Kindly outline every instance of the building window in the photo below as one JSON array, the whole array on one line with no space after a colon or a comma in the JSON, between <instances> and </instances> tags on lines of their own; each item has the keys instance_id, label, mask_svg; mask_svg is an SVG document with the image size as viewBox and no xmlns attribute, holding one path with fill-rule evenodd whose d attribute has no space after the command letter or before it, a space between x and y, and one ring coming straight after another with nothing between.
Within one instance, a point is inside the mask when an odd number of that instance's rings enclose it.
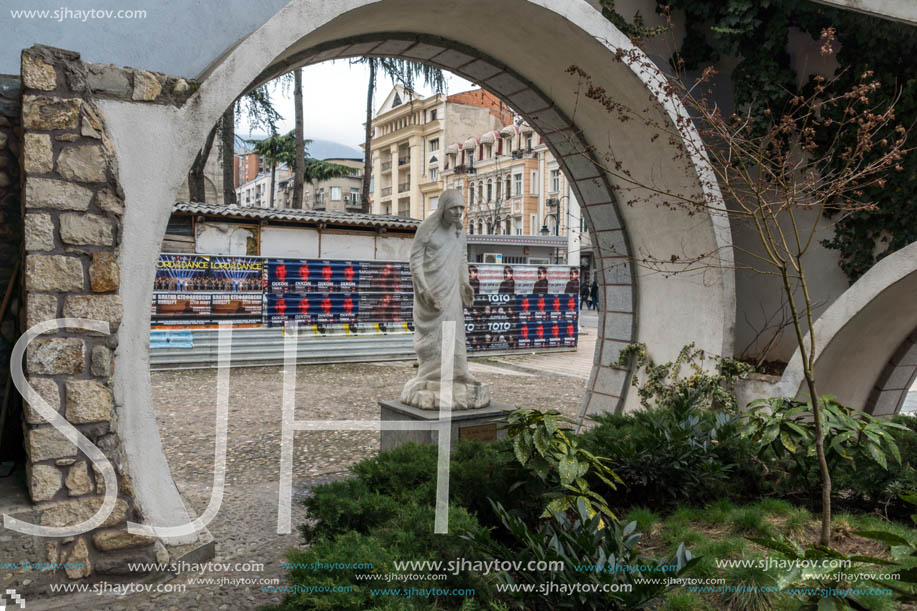
<instances>
[{"instance_id":1,"label":"building window","mask_svg":"<svg viewBox=\"0 0 917 611\"><path fill-rule=\"evenodd\" d=\"M553 169L550 174L551 186L550 190L555 193L560 191L560 169Z\"/></svg>"},{"instance_id":2,"label":"building window","mask_svg":"<svg viewBox=\"0 0 917 611\"><path fill-rule=\"evenodd\" d=\"M486 200L488 202L492 201L493 197L493 185L491 180L489 179L487 183L486 192L487 197Z\"/></svg>"},{"instance_id":3,"label":"building window","mask_svg":"<svg viewBox=\"0 0 917 611\"><path fill-rule=\"evenodd\" d=\"M526 139L526 150L530 152L532 149L532 144L533 140L531 135L528 135Z\"/></svg>"},{"instance_id":4,"label":"building window","mask_svg":"<svg viewBox=\"0 0 917 611\"><path fill-rule=\"evenodd\" d=\"M433 109L430 113L431 121L436 120L437 118L437 109Z\"/></svg>"},{"instance_id":5,"label":"building window","mask_svg":"<svg viewBox=\"0 0 917 611\"><path fill-rule=\"evenodd\" d=\"M342 197L341 187L331 187L330 192L331 190L331 201L341 201Z\"/></svg>"},{"instance_id":6,"label":"building window","mask_svg":"<svg viewBox=\"0 0 917 611\"><path fill-rule=\"evenodd\" d=\"M436 168L431 168L429 171L430 181L434 181L438 179L438 169Z\"/></svg>"},{"instance_id":7,"label":"building window","mask_svg":"<svg viewBox=\"0 0 917 611\"><path fill-rule=\"evenodd\" d=\"M433 210L437 209L439 197L431 197L429 201L429 210Z\"/></svg>"},{"instance_id":8,"label":"building window","mask_svg":"<svg viewBox=\"0 0 917 611\"><path fill-rule=\"evenodd\" d=\"M473 186L472 186L469 191L469 205L474 205L475 201L475 192Z\"/></svg>"},{"instance_id":9,"label":"building window","mask_svg":"<svg viewBox=\"0 0 917 611\"><path fill-rule=\"evenodd\" d=\"M356 188L351 188L350 193L350 199L352 204L356 205L360 203L361 199L361 190Z\"/></svg>"},{"instance_id":10,"label":"building window","mask_svg":"<svg viewBox=\"0 0 917 611\"><path fill-rule=\"evenodd\" d=\"M537 171L532 171L530 174L530 191L531 195L538 195L538 176Z\"/></svg>"},{"instance_id":11,"label":"building window","mask_svg":"<svg viewBox=\"0 0 917 611\"><path fill-rule=\"evenodd\" d=\"M483 183L479 183L478 186L478 200L482 203L484 203L484 197L483 199L484 192L483 187Z\"/></svg>"},{"instance_id":12,"label":"building window","mask_svg":"<svg viewBox=\"0 0 917 611\"><path fill-rule=\"evenodd\" d=\"M429 152L432 153L437 152L439 149L439 138L435 138L430 140L429 141L428 143L429 147Z\"/></svg>"},{"instance_id":13,"label":"building window","mask_svg":"<svg viewBox=\"0 0 917 611\"><path fill-rule=\"evenodd\" d=\"M523 174L519 173L514 175L514 196L521 196L523 187L522 175Z\"/></svg>"}]
</instances>

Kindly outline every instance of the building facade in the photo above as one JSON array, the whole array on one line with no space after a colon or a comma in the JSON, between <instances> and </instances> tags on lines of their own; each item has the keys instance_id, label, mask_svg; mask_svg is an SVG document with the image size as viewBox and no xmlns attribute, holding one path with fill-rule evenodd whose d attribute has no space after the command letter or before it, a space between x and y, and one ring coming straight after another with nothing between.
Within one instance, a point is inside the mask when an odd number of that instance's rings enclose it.
<instances>
[{"instance_id":1,"label":"building facade","mask_svg":"<svg viewBox=\"0 0 917 611\"><path fill-rule=\"evenodd\" d=\"M332 158L323 160L329 163L350 167L354 171L349 175L320 181L316 181L312 184L305 182L303 186L303 209L307 210L328 211L360 211L362 207L361 201L363 168L363 160L355 159L337 159ZM279 199L282 208L292 208L293 188L293 180L291 176L279 182L280 193Z\"/></svg>"},{"instance_id":2,"label":"building facade","mask_svg":"<svg viewBox=\"0 0 917 611\"><path fill-rule=\"evenodd\" d=\"M244 207L267 208L284 208L283 190L280 185L291 178L292 173L285 164L279 164L274 173L274 201L270 202L271 192L271 184L272 174L269 167L265 173L257 175L254 179L244 183L236 189L237 204Z\"/></svg>"},{"instance_id":3,"label":"building facade","mask_svg":"<svg viewBox=\"0 0 917 611\"><path fill-rule=\"evenodd\" d=\"M372 124L373 136L370 144L372 159L372 213L423 219L438 205L438 198L444 188L442 173L445 169L443 159L447 142L461 141L487 131L499 130L512 119L514 113L495 96L483 90L474 90L448 96L440 94L421 99L397 84L385 99Z\"/></svg>"},{"instance_id":4,"label":"building facade","mask_svg":"<svg viewBox=\"0 0 917 611\"><path fill-rule=\"evenodd\" d=\"M443 174L444 187L460 190L463 194L466 208L465 228L469 238L469 258L473 261L491 260L502 254L502 262L512 263L547 262L591 266L591 243L585 230L578 202L556 160L539 135L527 124L518 120L510 124L446 146ZM513 236L510 240L495 236Z\"/></svg>"}]
</instances>

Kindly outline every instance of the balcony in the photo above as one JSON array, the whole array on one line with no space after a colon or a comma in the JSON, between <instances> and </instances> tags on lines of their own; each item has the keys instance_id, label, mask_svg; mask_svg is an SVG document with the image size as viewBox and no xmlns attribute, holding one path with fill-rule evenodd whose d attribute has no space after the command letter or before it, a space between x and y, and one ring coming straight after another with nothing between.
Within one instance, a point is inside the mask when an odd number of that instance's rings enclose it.
<instances>
[{"instance_id":1,"label":"balcony","mask_svg":"<svg viewBox=\"0 0 917 611\"><path fill-rule=\"evenodd\" d=\"M392 188L390 187L385 187L381 189L381 197L390 197L392 193Z\"/></svg>"},{"instance_id":2,"label":"balcony","mask_svg":"<svg viewBox=\"0 0 917 611\"><path fill-rule=\"evenodd\" d=\"M382 162L381 165L381 171L385 172L386 171L390 171L392 167L392 163L393 162L390 161L386 162Z\"/></svg>"},{"instance_id":3,"label":"balcony","mask_svg":"<svg viewBox=\"0 0 917 611\"><path fill-rule=\"evenodd\" d=\"M407 157L399 157L398 160L398 165L401 166L408 164L410 160L410 156L405 156Z\"/></svg>"},{"instance_id":4,"label":"balcony","mask_svg":"<svg viewBox=\"0 0 917 611\"><path fill-rule=\"evenodd\" d=\"M410 190L410 183L408 182L406 183L399 183L398 188L398 193L404 193Z\"/></svg>"},{"instance_id":5,"label":"balcony","mask_svg":"<svg viewBox=\"0 0 917 611\"><path fill-rule=\"evenodd\" d=\"M474 174L477 172L473 166L459 165L454 168L455 174Z\"/></svg>"}]
</instances>

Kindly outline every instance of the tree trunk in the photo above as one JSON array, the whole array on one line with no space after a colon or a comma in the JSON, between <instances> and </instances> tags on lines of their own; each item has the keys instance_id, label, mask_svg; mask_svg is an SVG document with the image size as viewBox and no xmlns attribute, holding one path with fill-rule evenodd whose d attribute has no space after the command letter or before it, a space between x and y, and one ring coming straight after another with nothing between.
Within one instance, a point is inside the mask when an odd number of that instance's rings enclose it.
<instances>
[{"instance_id":1,"label":"tree trunk","mask_svg":"<svg viewBox=\"0 0 917 611\"><path fill-rule=\"evenodd\" d=\"M215 124L208 135L203 148L198 153L188 173L189 200L193 202L205 202L205 189L204 170L213 145L217 129L220 124Z\"/></svg>"},{"instance_id":2,"label":"tree trunk","mask_svg":"<svg viewBox=\"0 0 917 611\"><path fill-rule=\"evenodd\" d=\"M831 534L832 512L831 503L832 483L824 447L824 430L822 425L821 406L816 387L814 373L814 357L815 351L812 306L801 261L797 261L800 285L803 291L810 338L812 345L807 349L799 319L800 314L796 306L793 290L785 267L781 268L784 290L789 302L796 336L802 359L805 379L811 402L815 428L815 447L821 482L822 514L819 545L831 546Z\"/></svg>"},{"instance_id":3,"label":"tree trunk","mask_svg":"<svg viewBox=\"0 0 917 611\"><path fill-rule=\"evenodd\" d=\"M370 181L372 173L371 145L372 133L373 94L375 85L376 75L376 64L374 59L370 57L369 62L370 74L367 95L364 148L364 164L362 188L362 210L365 214L370 212Z\"/></svg>"},{"instance_id":4,"label":"tree trunk","mask_svg":"<svg viewBox=\"0 0 917 611\"><path fill-rule=\"evenodd\" d=\"M292 208L297 209L303 209L303 194L304 158L304 130L302 90L302 69L298 68L294 72L295 138L295 164L293 181L293 191Z\"/></svg>"},{"instance_id":5,"label":"tree trunk","mask_svg":"<svg viewBox=\"0 0 917 611\"><path fill-rule=\"evenodd\" d=\"M268 204L268 208L273 208L274 206L275 185L276 179L276 162L271 162L271 178Z\"/></svg>"},{"instance_id":6,"label":"tree trunk","mask_svg":"<svg viewBox=\"0 0 917 611\"><path fill-rule=\"evenodd\" d=\"M235 107L235 102L224 113L221 122L222 156L223 200L225 205L231 205L236 203L234 163L234 140L235 134L234 129Z\"/></svg>"}]
</instances>

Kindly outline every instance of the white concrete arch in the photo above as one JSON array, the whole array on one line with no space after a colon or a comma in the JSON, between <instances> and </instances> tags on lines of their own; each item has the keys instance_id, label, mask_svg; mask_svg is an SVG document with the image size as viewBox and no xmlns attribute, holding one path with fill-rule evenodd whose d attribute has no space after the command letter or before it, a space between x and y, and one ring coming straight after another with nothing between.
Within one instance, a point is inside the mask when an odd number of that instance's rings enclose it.
<instances>
[{"instance_id":1,"label":"white concrete arch","mask_svg":"<svg viewBox=\"0 0 917 611\"><path fill-rule=\"evenodd\" d=\"M156 257L175 195L206 133L230 103L255 83L297 65L359 54L394 55L430 62L454 70L489 89L528 117L560 160L576 191L588 224L593 231L596 260L602 269L603 308L593 369L583 410L608 411L624 406L629 372L613 365L620 348L632 339L645 342L657 359L669 360L689 341L712 353L732 354L735 302L728 220L720 213L686 214L652 204L651 192L615 178L594 161L610 155L638 182L707 204L709 210L722 209L720 195L704 158L685 156L683 144L652 137L652 130L640 121L620 122L597 103L577 94L577 82L565 69L577 64L621 103L682 129L683 138L700 141L680 106L664 95L662 74L639 54L636 63L616 60L616 51L633 49L629 40L583 0L466 0L460 3L431 3L424 0L293 0L261 27L221 57L205 72L200 89L180 108L111 100L99 100L118 158L125 197L124 236L121 255L125 313L116 365L116 391L129 407L118 425L131 466L144 469L133 477L139 503L152 523L173 524L184 513L162 453L151 406L147 343L149 308ZM709 256L711 266L700 272L670 276L642 268L638 262L649 257L668 259L672 254L684 259ZM635 204L617 207L614 194Z\"/></svg>"},{"instance_id":2,"label":"white concrete arch","mask_svg":"<svg viewBox=\"0 0 917 611\"><path fill-rule=\"evenodd\" d=\"M913 304L917 291L917 242L879 261L833 303L816 321L814 333L817 350L815 377L819 393L836 395L841 404L878 415L887 415L899 411L905 394L917 375L917 307ZM785 396L807 396L801 356L797 349L780 379L778 394ZM863 380L875 382L863 384Z\"/></svg>"}]
</instances>

